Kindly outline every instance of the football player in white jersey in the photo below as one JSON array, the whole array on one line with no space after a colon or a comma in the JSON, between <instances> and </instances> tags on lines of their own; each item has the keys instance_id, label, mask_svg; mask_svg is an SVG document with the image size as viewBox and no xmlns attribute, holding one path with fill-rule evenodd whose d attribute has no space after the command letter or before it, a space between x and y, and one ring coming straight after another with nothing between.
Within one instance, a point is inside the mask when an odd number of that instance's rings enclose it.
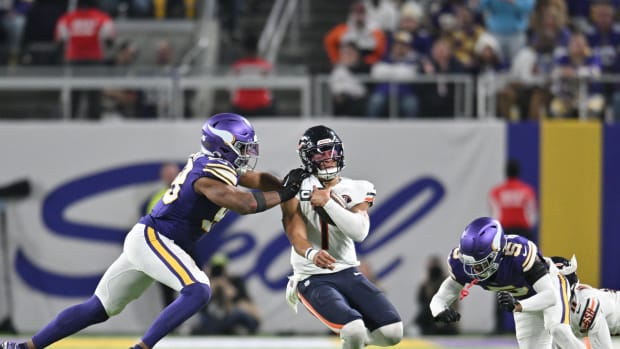
<instances>
[{"instance_id":1,"label":"football player in white jersey","mask_svg":"<svg viewBox=\"0 0 620 349\"><path fill-rule=\"evenodd\" d=\"M570 300L570 321L571 327L576 336L581 337L587 336L592 349L614 349L611 338L612 335L620 335L620 292L616 290L606 289L597 289L585 284L580 284L576 273L577 267L577 261L574 255L570 261L563 257L555 256L550 258L555 265L566 277L570 283L572 292Z\"/></svg>"},{"instance_id":2,"label":"football player in white jersey","mask_svg":"<svg viewBox=\"0 0 620 349\"><path fill-rule=\"evenodd\" d=\"M400 315L386 296L357 269L358 263L354 243L363 241L369 233L370 222L367 211L373 204L376 192L373 184L364 180L355 180L339 176L344 164L344 154L341 140L333 130L323 125L308 128L299 141L298 152L305 169L312 174L302 182L301 188L296 197L282 204L284 229L292 245L291 262L294 273L287 288L287 299L296 312L298 300L318 319L341 337L343 349L360 349L367 345L392 346L400 342L403 335L403 325Z\"/></svg>"}]
</instances>

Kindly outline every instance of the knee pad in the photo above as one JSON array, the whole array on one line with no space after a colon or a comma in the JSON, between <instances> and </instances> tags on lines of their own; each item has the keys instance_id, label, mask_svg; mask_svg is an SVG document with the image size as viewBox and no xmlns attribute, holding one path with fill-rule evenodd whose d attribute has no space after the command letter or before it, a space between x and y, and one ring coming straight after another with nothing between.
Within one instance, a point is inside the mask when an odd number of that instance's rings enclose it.
<instances>
[{"instance_id":1,"label":"knee pad","mask_svg":"<svg viewBox=\"0 0 620 349\"><path fill-rule=\"evenodd\" d=\"M184 287L180 292L181 296L191 298L198 308L205 306L209 302L211 295L211 289L209 285L202 283L197 282Z\"/></svg>"},{"instance_id":2,"label":"knee pad","mask_svg":"<svg viewBox=\"0 0 620 349\"><path fill-rule=\"evenodd\" d=\"M381 327L372 332L371 336L373 339L374 345L385 346L393 346L397 344L402 340L404 331L402 322L397 322L395 323L389 324Z\"/></svg>"},{"instance_id":3,"label":"knee pad","mask_svg":"<svg viewBox=\"0 0 620 349\"><path fill-rule=\"evenodd\" d=\"M340 337L344 343L343 348L363 348L365 344L366 337L367 331L364 323L362 319L358 319L345 324L342 328L340 332Z\"/></svg>"}]
</instances>

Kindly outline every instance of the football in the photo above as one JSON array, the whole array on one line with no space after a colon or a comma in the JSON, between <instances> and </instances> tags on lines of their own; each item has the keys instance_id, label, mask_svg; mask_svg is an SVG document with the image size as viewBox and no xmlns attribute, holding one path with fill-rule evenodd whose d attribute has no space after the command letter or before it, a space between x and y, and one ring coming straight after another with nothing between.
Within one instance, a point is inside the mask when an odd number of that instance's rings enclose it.
<instances>
[{"instance_id":1,"label":"football","mask_svg":"<svg viewBox=\"0 0 620 349\"><path fill-rule=\"evenodd\" d=\"M321 218L321 219L329 224L334 225L335 225L333 221L323 207L314 207L314 209ZM344 208L346 208L346 205L343 199L338 195L332 191L329 196L337 203Z\"/></svg>"}]
</instances>

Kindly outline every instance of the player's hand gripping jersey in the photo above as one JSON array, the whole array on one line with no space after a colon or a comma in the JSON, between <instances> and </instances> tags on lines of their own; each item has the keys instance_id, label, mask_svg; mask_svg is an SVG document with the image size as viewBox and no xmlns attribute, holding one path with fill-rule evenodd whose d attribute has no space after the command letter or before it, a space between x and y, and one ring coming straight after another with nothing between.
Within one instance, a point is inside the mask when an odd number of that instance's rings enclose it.
<instances>
[{"instance_id":1,"label":"player's hand gripping jersey","mask_svg":"<svg viewBox=\"0 0 620 349\"><path fill-rule=\"evenodd\" d=\"M209 177L233 186L238 184L238 175L233 165L224 159L211 157L199 152L189 156L185 166L172 183L169 190L155 206L151 213L141 218L139 222L153 227L161 234L171 239L184 250L191 254L194 243L200 238L202 234L208 232L213 224L221 220L228 210L213 203L204 195L194 190L193 183L201 177Z\"/></svg>"},{"instance_id":2,"label":"player's hand gripping jersey","mask_svg":"<svg viewBox=\"0 0 620 349\"><path fill-rule=\"evenodd\" d=\"M301 212L307 223L307 231L308 239L316 250L325 249L336 259L335 268L331 270L319 267L293 250L291 254L291 261L295 274L307 275L336 272L350 267L359 265L355 251L354 240L341 231L337 226L326 222L312 206L310 202L310 196L314 186L321 188L321 184L316 176L310 176L303 181L297 197L299 199ZM340 181L331 188L332 196L335 196L349 209L360 203L367 202L370 206L374 202L376 191L373 184L365 180L355 180L340 176Z\"/></svg>"}]
</instances>

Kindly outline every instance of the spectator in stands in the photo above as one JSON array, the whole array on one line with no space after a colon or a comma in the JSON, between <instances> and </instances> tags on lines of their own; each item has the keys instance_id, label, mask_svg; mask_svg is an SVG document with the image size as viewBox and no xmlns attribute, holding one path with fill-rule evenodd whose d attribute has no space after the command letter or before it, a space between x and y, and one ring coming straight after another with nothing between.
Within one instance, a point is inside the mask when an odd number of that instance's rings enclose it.
<instances>
[{"instance_id":1,"label":"spectator in stands","mask_svg":"<svg viewBox=\"0 0 620 349\"><path fill-rule=\"evenodd\" d=\"M366 8L362 1L355 1L351 6L347 21L336 26L327 33L324 39L324 46L331 62L334 66L340 59L339 55L340 47L343 42L354 42L361 52L363 63L369 66L379 61L384 55L386 51L386 40L385 33L374 23L368 20Z\"/></svg>"},{"instance_id":2,"label":"spectator in stands","mask_svg":"<svg viewBox=\"0 0 620 349\"><path fill-rule=\"evenodd\" d=\"M367 66L361 63L361 56L359 51L353 42L345 42L341 45L340 56L340 62L334 66L330 74L329 83L332 98L333 114L337 116L362 116L366 115L367 96L367 87L356 75L369 73Z\"/></svg>"},{"instance_id":3,"label":"spectator in stands","mask_svg":"<svg viewBox=\"0 0 620 349\"><path fill-rule=\"evenodd\" d=\"M489 33L486 32L481 34L474 47L474 71L477 76L485 74L492 74L503 73L508 67L499 43L495 37Z\"/></svg>"},{"instance_id":4,"label":"spectator in stands","mask_svg":"<svg viewBox=\"0 0 620 349\"><path fill-rule=\"evenodd\" d=\"M22 39L22 56L20 60L22 64L33 65L54 65L60 63L60 51L54 40L54 35L56 24L59 18L63 16L67 9L68 5L68 0L37 0L32 5L26 16L26 21Z\"/></svg>"},{"instance_id":5,"label":"spectator in stands","mask_svg":"<svg viewBox=\"0 0 620 349\"><path fill-rule=\"evenodd\" d=\"M456 20L454 29L446 33L446 36L451 44L454 56L462 65L470 70L474 68L475 61L474 58L475 55L474 50L475 45L481 35L486 32L485 28L476 22L472 9L468 6L464 4L457 4L453 6Z\"/></svg>"},{"instance_id":6,"label":"spectator in stands","mask_svg":"<svg viewBox=\"0 0 620 349\"><path fill-rule=\"evenodd\" d=\"M8 51L8 62L11 66L17 64L21 46L26 20L26 16L32 5L33 0L11 0L13 1L4 2L4 7L0 7L0 25L4 32L6 38Z\"/></svg>"},{"instance_id":7,"label":"spectator in stands","mask_svg":"<svg viewBox=\"0 0 620 349\"><path fill-rule=\"evenodd\" d=\"M527 37L526 32L529 25L529 19L534 6L535 0L503 0L499 1L491 0L480 0L478 10L483 12L485 16L486 29L498 40L503 56L509 58L514 57L518 51L526 45L527 41Z\"/></svg>"},{"instance_id":8,"label":"spectator in stands","mask_svg":"<svg viewBox=\"0 0 620 349\"><path fill-rule=\"evenodd\" d=\"M554 53L556 46L555 38L542 33L538 35L533 43L520 50L512 62L509 73L509 82L499 94L498 102L499 116L513 121L532 120L540 120L546 113L547 107L551 99L549 88L549 81L554 62Z\"/></svg>"},{"instance_id":9,"label":"spectator in stands","mask_svg":"<svg viewBox=\"0 0 620 349\"><path fill-rule=\"evenodd\" d=\"M423 117L429 117L433 118L442 117L455 117L455 88L454 83L450 83L438 78L436 82L431 84L423 84L419 86L420 96L420 100L424 101L421 105L420 115ZM466 72L466 68L456 59L452 53L452 47L449 41L443 38L439 38L433 44L430 58L422 60L422 70L426 75L447 74L462 74Z\"/></svg>"},{"instance_id":10,"label":"spectator in stands","mask_svg":"<svg viewBox=\"0 0 620 349\"><path fill-rule=\"evenodd\" d=\"M277 114L274 99L270 90L265 88L240 88L232 92L232 107L234 112L246 116L272 116ZM232 63L231 74L240 81L258 80L272 74L273 70L272 64L258 55L258 38L252 34L248 34L244 40L243 46L245 51L245 56Z\"/></svg>"},{"instance_id":11,"label":"spectator in stands","mask_svg":"<svg viewBox=\"0 0 620 349\"><path fill-rule=\"evenodd\" d=\"M128 118L136 115L136 103L138 91L131 89L125 89L109 88L103 90L103 109L110 114L114 116ZM130 41L126 40L120 44L114 59L109 62L109 65L115 69L116 73L120 73L125 69L129 74L129 70L136 60L138 53L136 46Z\"/></svg>"},{"instance_id":12,"label":"spectator in stands","mask_svg":"<svg viewBox=\"0 0 620 349\"><path fill-rule=\"evenodd\" d=\"M568 17L566 5L564 0L541 0L536 3L534 11L531 18L531 33L529 38L529 42L535 43L541 35L547 38L553 38L556 44L556 49L565 49L568 45L571 34L568 24Z\"/></svg>"},{"instance_id":13,"label":"spectator in stands","mask_svg":"<svg viewBox=\"0 0 620 349\"><path fill-rule=\"evenodd\" d=\"M368 19L375 22L379 27L382 30L386 33L392 33L396 31L398 22L398 8L395 0L364 0L364 4L367 12Z\"/></svg>"},{"instance_id":14,"label":"spectator in stands","mask_svg":"<svg viewBox=\"0 0 620 349\"><path fill-rule=\"evenodd\" d=\"M78 0L77 8L63 15L57 22L55 33L56 41L64 46L64 57L67 64L74 67L95 66L104 64L108 51L112 48L115 35L114 21L104 12L95 7L94 0ZM84 93L73 91L72 96L72 118L78 118L99 119L101 112L101 91L88 91ZM87 97L85 115L79 108L83 102L82 97Z\"/></svg>"},{"instance_id":15,"label":"spectator in stands","mask_svg":"<svg viewBox=\"0 0 620 349\"><path fill-rule=\"evenodd\" d=\"M600 57L589 48L584 34L574 32L570 40L567 54L561 54L556 58L554 67L552 72L553 82L551 89L553 96L550 106L550 111L553 117L579 117L581 113L585 113L588 118L601 118L604 111L605 103L601 84L587 81L591 78L595 78L600 76L602 69Z\"/></svg>"},{"instance_id":16,"label":"spectator in stands","mask_svg":"<svg viewBox=\"0 0 620 349\"><path fill-rule=\"evenodd\" d=\"M255 334L259 328L260 322L260 316L258 310L247 291L244 280L241 276L231 275L228 271L228 257L222 253L217 253L210 259L208 268L205 271L209 277L212 292L210 301L206 307L199 313L200 317L200 323L192 330L192 334L237 335Z\"/></svg>"},{"instance_id":17,"label":"spectator in stands","mask_svg":"<svg viewBox=\"0 0 620 349\"><path fill-rule=\"evenodd\" d=\"M421 57L411 49L411 44L412 36L407 32L401 31L394 34L392 49L389 55L383 60L373 65L371 71L372 78L383 80L376 85L370 97L368 107L368 113L369 117L373 117L387 116L394 112L390 110L391 102L391 98L396 98L397 109L396 114L400 117L412 118L418 115L419 102L416 94L416 90L411 82L394 83L389 81L397 81L400 79L411 79L418 74L418 69Z\"/></svg>"},{"instance_id":18,"label":"spectator in stands","mask_svg":"<svg viewBox=\"0 0 620 349\"><path fill-rule=\"evenodd\" d=\"M595 0L591 2L591 23L584 29L589 46L598 52L600 56L602 65L602 70L604 74L616 74L620 73L620 52L616 50L620 45L620 24L615 23L616 16L616 12L613 1L609 0ZM606 100L612 101L614 114L616 119L620 121L620 84L616 83L609 83L604 85L604 96Z\"/></svg>"},{"instance_id":19,"label":"spectator in stands","mask_svg":"<svg viewBox=\"0 0 620 349\"><path fill-rule=\"evenodd\" d=\"M169 93L167 89L159 87L154 87L142 89L137 91L136 110L136 118L151 119L170 115L171 111L170 98L168 97ZM170 41L166 39L162 39L155 44L154 52L156 57L154 70L149 73L159 76L169 76L173 73L174 57L174 53Z\"/></svg>"},{"instance_id":20,"label":"spectator in stands","mask_svg":"<svg viewBox=\"0 0 620 349\"><path fill-rule=\"evenodd\" d=\"M413 51L426 56L430 55L430 51L432 44L432 38L429 32L421 26L424 14L422 7L416 3L408 0L401 8L399 14L399 21L398 30L409 32L412 37L412 44L411 44ZM392 44L393 35L387 35L387 52L390 52Z\"/></svg>"}]
</instances>

